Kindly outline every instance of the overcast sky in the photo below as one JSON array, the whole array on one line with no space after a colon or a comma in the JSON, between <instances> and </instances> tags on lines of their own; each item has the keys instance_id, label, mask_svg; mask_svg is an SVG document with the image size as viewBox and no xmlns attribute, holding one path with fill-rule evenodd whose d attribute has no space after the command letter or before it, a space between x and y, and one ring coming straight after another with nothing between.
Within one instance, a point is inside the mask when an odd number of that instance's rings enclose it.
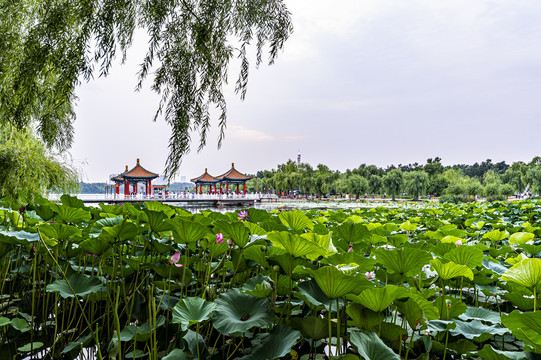
<instances>
[{"instance_id":1,"label":"overcast sky","mask_svg":"<svg viewBox=\"0 0 541 360\"><path fill-rule=\"evenodd\" d=\"M228 114L226 137L221 150L217 149L217 131L211 132L205 149L197 154L197 142L185 158L176 179L197 177L207 168L210 174L218 175L228 170L234 161L238 170L248 173L269 169L296 157L300 149L303 161L315 166L320 163L341 171L364 163L385 166L392 164L425 163L427 158L441 157L446 165L460 163L472 164L489 158L496 162L529 161L541 152L539 148L541 123L541 2L537 0L285 0L293 17L294 32L274 65L251 69L247 97L242 102L227 88ZM163 120L152 122L159 98L146 87L142 92L134 92L137 70L146 49L146 38L140 35L129 54L127 64L114 66L109 77L96 79L79 87L75 139L71 154L83 173L83 181L98 182L106 181L109 174L122 172L126 166L133 167L138 157L147 170L163 173L170 130ZM239 70L237 66L229 71L234 85Z\"/></svg>"}]
</instances>

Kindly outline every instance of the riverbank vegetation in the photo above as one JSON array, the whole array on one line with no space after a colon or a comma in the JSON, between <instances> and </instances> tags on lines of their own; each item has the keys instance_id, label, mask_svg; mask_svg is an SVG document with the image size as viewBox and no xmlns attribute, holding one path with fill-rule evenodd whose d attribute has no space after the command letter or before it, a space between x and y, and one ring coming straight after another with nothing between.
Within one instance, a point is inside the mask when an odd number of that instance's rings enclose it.
<instances>
[{"instance_id":1,"label":"riverbank vegetation","mask_svg":"<svg viewBox=\"0 0 541 360\"><path fill-rule=\"evenodd\" d=\"M250 192L265 192L313 194L320 197L328 195L349 194L358 197L386 194L390 198L401 196L412 199L430 195L435 196L448 195L448 199L454 199L458 201L467 197L485 197L492 200L499 199L523 192L528 184L536 194L541 193L541 158L536 157L528 163L518 162L509 165L504 162L497 163L487 160L480 164L443 166L440 158L428 159L425 165L415 164L392 166L385 168L363 164L354 169L343 172L335 171L322 164L314 168L308 163L297 164L291 160L284 164L277 165L277 169L259 171L247 185Z\"/></svg>"},{"instance_id":2,"label":"riverbank vegetation","mask_svg":"<svg viewBox=\"0 0 541 360\"><path fill-rule=\"evenodd\" d=\"M390 208L269 212L255 209L225 214L207 211L196 214L156 202L121 206L103 205L91 209L75 198L64 195L58 204L40 200L33 205L3 202L0 206L0 352L12 358L119 359L321 359L328 355L342 359L448 359L453 358L534 359L541 350L541 314L538 310L541 285L540 203L535 201L452 204L405 204Z\"/></svg>"}]
</instances>

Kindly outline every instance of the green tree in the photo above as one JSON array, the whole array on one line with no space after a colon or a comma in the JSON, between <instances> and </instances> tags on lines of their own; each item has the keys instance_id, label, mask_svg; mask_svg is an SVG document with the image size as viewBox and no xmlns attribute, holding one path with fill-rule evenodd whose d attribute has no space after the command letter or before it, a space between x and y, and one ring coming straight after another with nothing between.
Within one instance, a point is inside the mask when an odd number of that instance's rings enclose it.
<instances>
[{"instance_id":1,"label":"green tree","mask_svg":"<svg viewBox=\"0 0 541 360\"><path fill-rule=\"evenodd\" d=\"M419 196L424 195L428 186L429 182L429 177L427 173L423 171L414 171L405 174L404 179L405 177L405 185L407 193L414 196L414 200L418 200Z\"/></svg>"},{"instance_id":2,"label":"green tree","mask_svg":"<svg viewBox=\"0 0 541 360\"><path fill-rule=\"evenodd\" d=\"M505 196L508 197L514 194L515 192L515 188L510 184L501 184L499 190L500 194Z\"/></svg>"},{"instance_id":3,"label":"green tree","mask_svg":"<svg viewBox=\"0 0 541 360\"><path fill-rule=\"evenodd\" d=\"M432 158L427 159L427 163L424 167L424 171L431 177L435 176L435 175L443 173L445 169L441 163L441 158L437 157L436 156L433 160Z\"/></svg>"},{"instance_id":4,"label":"green tree","mask_svg":"<svg viewBox=\"0 0 541 360\"><path fill-rule=\"evenodd\" d=\"M357 199L362 195L363 195L368 192L369 188L369 183L367 179L366 178L356 174L354 174L347 178L348 192L353 194L355 195Z\"/></svg>"},{"instance_id":5,"label":"green tree","mask_svg":"<svg viewBox=\"0 0 541 360\"><path fill-rule=\"evenodd\" d=\"M476 178L469 178L465 183L465 187L467 195L474 196L478 196L483 194L484 193L484 189L482 185L478 179Z\"/></svg>"},{"instance_id":6,"label":"green tree","mask_svg":"<svg viewBox=\"0 0 541 360\"><path fill-rule=\"evenodd\" d=\"M433 194L437 196L438 196L444 193L446 189L449 184L449 182L445 177L443 174L437 174L429 178L429 183L427 191L429 194Z\"/></svg>"},{"instance_id":7,"label":"green tree","mask_svg":"<svg viewBox=\"0 0 541 360\"><path fill-rule=\"evenodd\" d=\"M62 191L69 192L78 190L78 180L76 171L57 155L51 153L46 149L45 145L26 130L19 131L8 125L0 126L0 197L6 197L24 202L33 202L35 198L51 191Z\"/></svg>"},{"instance_id":8,"label":"green tree","mask_svg":"<svg viewBox=\"0 0 541 360\"><path fill-rule=\"evenodd\" d=\"M541 166L537 166L530 168L526 173L526 174L524 178L525 182L530 185L530 186L532 193L541 194Z\"/></svg>"},{"instance_id":9,"label":"green tree","mask_svg":"<svg viewBox=\"0 0 541 360\"><path fill-rule=\"evenodd\" d=\"M268 48L268 63L272 64L293 30L290 15L283 0L250 1L186 0L169 2L148 0L137 1L89 0L34 2L16 0L0 2L0 123L8 122L20 129L35 126L47 146L65 149L71 144L73 132L75 90L80 81L93 78L98 67L100 77L110 73L113 61L119 53L124 61L136 30L143 29L149 35L148 50L143 59L137 77L139 90L149 74L155 74L151 88L161 96L154 119L162 115L171 127L166 174L171 175L177 172L183 155L190 150L190 135L199 131L199 150L206 144L206 137L211 125L211 109L218 108L219 147L223 139L226 122L226 102L223 89L228 80L229 63L233 59L240 59L240 70L235 89L242 99L245 95L250 67L249 52L250 43L255 43L255 66L263 64L264 50Z\"/></svg>"},{"instance_id":10,"label":"green tree","mask_svg":"<svg viewBox=\"0 0 541 360\"><path fill-rule=\"evenodd\" d=\"M386 174L383 178L383 186L386 192L391 196L393 201L394 201L397 195L401 193L403 185L403 176L402 171L397 169L393 169Z\"/></svg>"},{"instance_id":11,"label":"green tree","mask_svg":"<svg viewBox=\"0 0 541 360\"><path fill-rule=\"evenodd\" d=\"M369 176L369 193L373 194L377 194L380 193L381 189L383 183L382 176L381 176L374 174Z\"/></svg>"}]
</instances>

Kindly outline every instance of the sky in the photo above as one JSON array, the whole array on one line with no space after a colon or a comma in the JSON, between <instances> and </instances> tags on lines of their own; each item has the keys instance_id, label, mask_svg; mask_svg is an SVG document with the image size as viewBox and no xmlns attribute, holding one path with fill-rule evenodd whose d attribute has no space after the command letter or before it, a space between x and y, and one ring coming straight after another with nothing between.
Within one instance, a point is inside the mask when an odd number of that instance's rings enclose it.
<instances>
[{"instance_id":1,"label":"sky","mask_svg":"<svg viewBox=\"0 0 541 360\"><path fill-rule=\"evenodd\" d=\"M227 171L233 162L239 171L252 174L295 159L299 150L303 161L315 166L321 162L334 170L353 169L364 163L385 167L392 164L426 163L427 158L441 157L444 165L471 164L489 159L511 163L518 161L528 162L541 153L538 145L541 126L541 3L537 0L284 0L292 15L294 31L273 66L263 65L255 70L253 56L246 99L242 102L232 90L240 67L232 62L230 70L232 87L225 88L228 110L226 136L221 148L217 150L218 122L215 117L205 148L197 153L197 133L192 138L192 151L184 157L180 170L173 181L200 176L207 167L209 174L219 175ZM141 92L135 92L137 70L147 49L145 33L136 37L125 64L115 64L108 78L97 78L78 87L74 143L70 153L76 166L82 172L82 182L105 182L111 174L123 172L127 164L132 169L138 157L147 170L162 174L167 157L170 129L163 119L152 122L160 98L150 90L150 81Z\"/></svg>"}]
</instances>

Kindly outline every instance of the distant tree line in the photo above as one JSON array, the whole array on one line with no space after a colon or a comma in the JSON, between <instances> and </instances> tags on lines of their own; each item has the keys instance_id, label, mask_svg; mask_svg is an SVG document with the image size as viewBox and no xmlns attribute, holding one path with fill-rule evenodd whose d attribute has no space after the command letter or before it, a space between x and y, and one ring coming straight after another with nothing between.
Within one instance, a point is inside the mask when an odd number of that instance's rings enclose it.
<instances>
[{"instance_id":1,"label":"distant tree line","mask_svg":"<svg viewBox=\"0 0 541 360\"><path fill-rule=\"evenodd\" d=\"M422 196L439 196L446 195L450 196L500 198L523 192L528 184L534 193L541 194L541 157L536 157L528 163L518 162L509 165L504 162L493 163L491 159L471 165L461 165L443 166L439 157L427 159L426 164L391 165L386 168L363 164L354 169L348 169L344 172L332 170L327 165L319 164L314 168L308 163L297 164L291 160L283 164L278 165L276 169L258 171L248 183L246 188L251 192L266 192L310 194L321 197L348 194L358 197L386 195L393 199L399 196L417 199Z\"/></svg>"}]
</instances>

